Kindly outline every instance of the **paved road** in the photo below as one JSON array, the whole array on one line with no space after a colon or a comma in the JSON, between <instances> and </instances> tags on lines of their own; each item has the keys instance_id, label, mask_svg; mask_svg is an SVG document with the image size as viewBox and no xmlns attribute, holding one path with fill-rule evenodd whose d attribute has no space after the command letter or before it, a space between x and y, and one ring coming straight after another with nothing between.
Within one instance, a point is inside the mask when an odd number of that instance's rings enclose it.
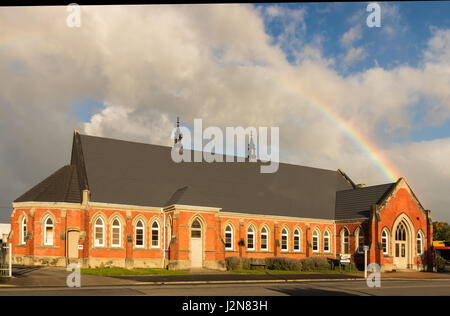
<instances>
[{"instance_id":1,"label":"paved road","mask_svg":"<svg viewBox=\"0 0 450 316\"><path fill-rule=\"evenodd\" d=\"M60 287L32 288L0 287L0 296L16 295L55 295L59 296L86 295L139 295L186 296L276 296L335 295L388 295L450 295L450 280L418 280L398 281L382 280L380 288L368 288L365 282L360 280L350 281L307 281L296 283L268 283L246 284L214 284L192 285L133 285L97 286L74 288Z\"/></svg>"}]
</instances>

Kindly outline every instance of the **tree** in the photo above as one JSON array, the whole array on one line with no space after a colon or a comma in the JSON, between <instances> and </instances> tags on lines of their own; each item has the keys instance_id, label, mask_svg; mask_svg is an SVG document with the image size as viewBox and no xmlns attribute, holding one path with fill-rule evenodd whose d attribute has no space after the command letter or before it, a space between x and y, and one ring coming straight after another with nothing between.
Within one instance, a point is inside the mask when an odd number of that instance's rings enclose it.
<instances>
[{"instance_id":1,"label":"tree","mask_svg":"<svg viewBox=\"0 0 450 316\"><path fill-rule=\"evenodd\" d=\"M440 241L444 240L446 241L450 241L450 226L448 223L444 222L439 222L435 221L434 223L433 221L433 240Z\"/></svg>"}]
</instances>

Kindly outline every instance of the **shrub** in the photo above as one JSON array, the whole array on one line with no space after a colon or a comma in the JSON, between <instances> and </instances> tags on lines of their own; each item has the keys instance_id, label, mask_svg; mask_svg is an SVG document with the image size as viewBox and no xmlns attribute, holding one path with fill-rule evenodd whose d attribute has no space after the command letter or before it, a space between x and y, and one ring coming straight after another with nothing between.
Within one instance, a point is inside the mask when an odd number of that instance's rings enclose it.
<instances>
[{"instance_id":1,"label":"shrub","mask_svg":"<svg viewBox=\"0 0 450 316\"><path fill-rule=\"evenodd\" d=\"M246 270L251 269L251 264L260 264L264 263L264 259L254 258L249 258L231 257L227 257L225 260L227 270L235 270L242 269Z\"/></svg>"},{"instance_id":2,"label":"shrub","mask_svg":"<svg viewBox=\"0 0 450 316\"><path fill-rule=\"evenodd\" d=\"M306 272L310 271L314 271L315 269L315 264L313 260L313 258L303 258L305 259L301 259L302 265L302 271L306 271Z\"/></svg>"},{"instance_id":3,"label":"shrub","mask_svg":"<svg viewBox=\"0 0 450 316\"><path fill-rule=\"evenodd\" d=\"M265 259L265 263L267 267L267 269L272 270L294 270L301 271L302 269L302 265L301 261L297 259L285 258L273 257L275 258L267 258Z\"/></svg>"},{"instance_id":4,"label":"shrub","mask_svg":"<svg viewBox=\"0 0 450 316\"><path fill-rule=\"evenodd\" d=\"M442 258L444 257L439 256L436 258L436 262L437 272L443 272L445 271L446 259Z\"/></svg>"},{"instance_id":5,"label":"shrub","mask_svg":"<svg viewBox=\"0 0 450 316\"><path fill-rule=\"evenodd\" d=\"M314 264L315 271L316 270L325 270L329 268L330 267L326 258L320 257L315 257L311 258Z\"/></svg>"},{"instance_id":6,"label":"shrub","mask_svg":"<svg viewBox=\"0 0 450 316\"><path fill-rule=\"evenodd\" d=\"M241 262L240 258L238 257L226 257L225 261L226 265L226 269L229 270L235 270L239 268L240 268Z\"/></svg>"}]
</instances>

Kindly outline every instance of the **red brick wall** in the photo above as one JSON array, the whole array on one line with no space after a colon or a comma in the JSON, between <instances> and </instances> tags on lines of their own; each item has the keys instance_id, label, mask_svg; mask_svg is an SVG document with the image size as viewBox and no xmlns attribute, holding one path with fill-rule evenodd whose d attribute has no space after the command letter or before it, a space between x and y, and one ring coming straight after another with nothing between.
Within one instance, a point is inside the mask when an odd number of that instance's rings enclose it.
<instances>
[{"instance_id":1,"label":"red brick wall","mask_svg":"<svg viewBox=\"0 0 450 316\"><path fill-rule=\"evenodd\" d=\"M164 254L164 217L168 228L171 221L173 242L169 241L169 231L166 231L166 247L167 260L190 260L190 229L193 219L197 217L202 223L204 260L211 261L223 261L226 257L235 256L251 258L262 258L275 256L295 258L302 258L310 256L333 257L341 252L341 230L344 226L350 231L349 248L353 255L356 250L355 230L360 226L364 231L366 245L372 244L369 262L392 263L392 257L384 256L378 244L381 240L381 232L384 226L391 231L395 220L401 213L406 213L412 221L415 233L420 228L424 236L424 249L428 251L427 220L426 215L422 212L408 190L402 188L390 199L388 204L381 210L378 226L374 231L375 237L370 236L371 220L344 223L340 222L335 227L332 221L321 221L283 220L276 218L268 218L222 214L212 209L196 212L191 209L180 209L168 211L163 215L159 210L151 211L140 211L120 209L102 209L98 208L61 210L57 208L34 208L34 218L30 217L30 209L16 209L11 219L13 255L56 256L64 257L66 253L64 233L69 229L78 229L87 235L78 243L84 247L79 252L79 258L162 258ZM43 246L43 217L51 213L54 219L54 246ZM100 214L104 220L105 243L104 247L94 247L94 221ZM122 224L120 248L111 247L111 220L117 216ZM145 248L135 248L135 223L140 217L145 224ZM27 230L33 232L32 239L27 241L25 245L20 245L21 216L27 215ZM151 248L151 225L154 219L158 220L160 231L160 247ZM230 223L233 228L233 250L225 250L225 228ZM255 229L254 241L255 250L247 250L247 229L251 224ZM260 239L262 226L268 227L268 251L261 250ZM281 251L281 232L284 227L289 231L288 239L289 251ZM301 250L294 253L294 231L298 227L301 231ZM312 252L312 236L315 229L319 229L319 252ZM325 253L323 236L326 229L330 231L330 252ZM421 263L427 261L414 256L414 263ZM132 242L127 242L127 237L131 233ZM243 238L244 246L238 245ZM389 249L392 255L392 244Z\"/></svg>"}]
</instances>

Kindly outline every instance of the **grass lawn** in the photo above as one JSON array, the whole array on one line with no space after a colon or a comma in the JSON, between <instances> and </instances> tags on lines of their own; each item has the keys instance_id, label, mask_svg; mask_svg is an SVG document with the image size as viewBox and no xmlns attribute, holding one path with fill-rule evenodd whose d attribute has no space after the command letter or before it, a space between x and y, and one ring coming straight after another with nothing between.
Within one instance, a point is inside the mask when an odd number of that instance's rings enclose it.
<instances>
[{"instance_id":1,"label":"grass lawn","mask_svg":"<svg viewBox=\"0 0 450 316\"><path fill-rule=\"evenodd\" d=\"M314 274L319 273L340 274L362 274L365 272L363 271L359 271L356 269L352 270L351 272L342 270L340 273L338 269L334 270L329 270L331 269L326 270L310 271L312 272L307 271L289 270L274 270L252 269L254 270L246 269L238 269L234 270L229 271L235 273L248 274Z\"/></svg>"},{"instance_id":2,"label":"grass lawn","mask_svg":"<svg viewBox=\"0 0 450 316\"><path fill-rule=\"evenodd\" d=\"M82 268L81 271L82 274L88 274L102 276L112 276L135 275L181 275L188 274L188 272L162 269L150 268L135 269L113 268Z\"/></svg>"}]
</instances>

